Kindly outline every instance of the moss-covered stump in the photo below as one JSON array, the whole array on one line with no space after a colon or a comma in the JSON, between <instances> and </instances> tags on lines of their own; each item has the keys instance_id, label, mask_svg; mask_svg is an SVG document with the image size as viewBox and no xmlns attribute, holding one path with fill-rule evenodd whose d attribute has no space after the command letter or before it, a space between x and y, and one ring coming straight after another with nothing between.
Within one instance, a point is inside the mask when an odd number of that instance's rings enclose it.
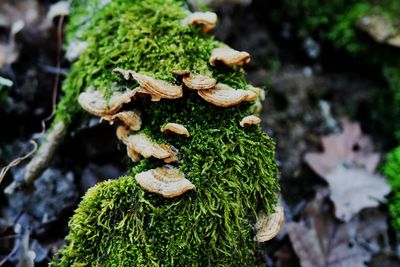
<instances>
[{"instance_id":1,"label":"moss-covered stump","mask_svg":"<svg viewBox=\"0 0 400 267\"><path fill-rule=\"evenodd\" d=\"M392 188L393 193L389 203L390 212L392 217L393 224L396 230L400 231L400 146L398 148L391 152L388 157L386 164L384 166L384 173L388 178Z\"/></svg>"},{"instance_id":2,"label":"moss-covered stump","mask_svg":"<svg viewBox=\"0 0 400 267\"><path fill-rule=\"evenodd\" d=\"M143 96L123 106L122 110L141 110L141 124L140 131L133 133L147 136L152 142L177 149L178 158L169 162L182 173L196 187L176 198L165 198L158 194L147 192L136 182L137 174L165 165L164 161L153 157L141 159L126 176L99 184L87 192L69 224L70 232L67 238L67 243L53 262L53 266L257 266L255 232L254 226L259 209L269 214L274 211L278 194L277 169L274 160L274 143L257 125L241 126L240 121L254 112L254 97L245 98L234 106L222 107L208 102L195 90L189 90L184 87L183 96L176 99L163 99L155 102ZM74 64L63 86L65 95L57 110L56 121L61 121L70 126L86 117L77 103L78 96L88 88L103 93L105 99L110 99L115 92L135 89L139 84L133 79L124 80L122 76L112 72L116 68L129 69L180 87L180 81L171 73L175 70L189 70L193 73L213 77L219 84L223 83L240 92L253 92L245 80L243 71L240 66L210 65L211 52L222 45L204 32L199 25L188 25L181 22L188 14L183 2L176 0L115 0L103 5L104 1L89 0L75 2L67 31L69 41L87 42L87 47ZM168 123L183 125L188 131L190 136L163 133L160 129Z\"/></svg>"}]
</instances>

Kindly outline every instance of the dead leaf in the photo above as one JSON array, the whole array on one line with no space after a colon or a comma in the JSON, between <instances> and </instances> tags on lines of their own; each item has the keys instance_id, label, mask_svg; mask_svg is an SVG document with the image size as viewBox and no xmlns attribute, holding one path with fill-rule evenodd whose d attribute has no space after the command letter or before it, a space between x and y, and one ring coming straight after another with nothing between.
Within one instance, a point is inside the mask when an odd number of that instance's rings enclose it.
<instances>
[{"instance_id":1,"label":"dead leaf","mask_svg":"<svg viewBox=\"0 0 400 267\"><path fill-rule=\"evenodd\" d=\"M379 154L373 152L373 145L371 139L367 136L363 135L360 127L358 123L351 123L345 120L343 123L343 132L339 134L322 137L323 153L307 153L305 156L305 161L314 171L328 182L331 194L330 197L335 205L335 214L340 220L348 221L363 208L379 206L379 202L384 201L384 196L390 192L390 188L385 179L374 172L379 162Z\"/></svg>"},{"instance_id":2,"label":"dead leaf","mask_svg":"<svg viewBox=\"0 0 400 267\"><path fill-rule=\"evenodd\" d=\"M340 165L327 175L325 179L328 183L331 192L330 197L335 205L335 213L336 217L347 222L356 214L366 207L376 207L384 200L384 196L390 193L391 189L384 177L374 174L372 174L363 169L347 167L343 165Z\"/></svg>"},{"instance_id":3,"label":"dead leaf","mask_svg":"<svg viewBox=\"0 0 400 267\"><path fill-rule=\"evenodd\" d=\"M320 191L314 199L305 210L305 220L298 222L291 222L286 224L286 229L288 233L294 249L299 258L302 267L366 267L365 262L369 261L372 255L376 252L374 249L378 244L378 237L387 231L386 217L382 214L375 210L369 210L362 216L358 216L348 223L341 223L337 221L331 216L325 200L327 194Z\"/></svg>"}]
</instances>

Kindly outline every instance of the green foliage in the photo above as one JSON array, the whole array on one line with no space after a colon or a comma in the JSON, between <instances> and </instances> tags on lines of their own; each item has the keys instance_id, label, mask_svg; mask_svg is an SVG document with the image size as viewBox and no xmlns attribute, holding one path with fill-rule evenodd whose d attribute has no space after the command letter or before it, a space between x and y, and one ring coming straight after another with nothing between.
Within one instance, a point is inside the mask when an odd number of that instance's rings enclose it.
<instances>
[{"instance_id":1,"label":"green foliage","mask_svg":"<svg viewBox=\"0 0 400 267\"><path fill-rule=\"evenodd\" d=\"M388 178L392 188L392 196L390 200L389 205L390 210L394 227L400 232L400 147L397 148L388 155L387 161L383 168L384 173Z\"/></svg>"},{"instance_id":2,"label":"green foliage","mask_svg":"<svg viewBox=\"0 0 400 267\"><path fill-rule=\"evenodd\" d=\"M274 160L274 142L258 127L240 128L239 120L250 113L251 102L230 108L217 107L206 102L195 93L185 90L184 98L177 100L143 101L130 104L142 111L143 131L155 141L172 145L178 149L181 159L177 166L196 187L195 191L175 199L166 199L143 191L137 184L134 177L137 173L162 165L159 160L149 159L142 160L127 176L101 183L88 191L70 222L70 232L67 238L67 244L53 264L59 266L256 266L254 231L253 225L257 218L257 211L261 209L270 214L276 204L278 191L277 170ZM75 33L82 40L88 41L89 47L74 64L64 84L65 95L57 110L57 119L70 124L82 112L76 102L79 93L91 85L107 93L124 87L134 88L136 83L122 81L121 77L112 73L112 69L118 67L142 72L175 83L170 71L178 69L189 69L196 73L211 74L219 81L237 88L247 88L243 70L224 67L212 68L208 62L212 49L221 44L195 27L182 25L181 20L186 16L183 4L177 0L115 0L95 12L91 11L98 1L87 0L83 5L76 6L77 14L73 11L68 32L70 40ZM162 135L159 128L167 122L180 123L187 127L191 135L189 138ZM92 13L89 24L83 17L87 18Z\"/></svg>"}]
</instances>

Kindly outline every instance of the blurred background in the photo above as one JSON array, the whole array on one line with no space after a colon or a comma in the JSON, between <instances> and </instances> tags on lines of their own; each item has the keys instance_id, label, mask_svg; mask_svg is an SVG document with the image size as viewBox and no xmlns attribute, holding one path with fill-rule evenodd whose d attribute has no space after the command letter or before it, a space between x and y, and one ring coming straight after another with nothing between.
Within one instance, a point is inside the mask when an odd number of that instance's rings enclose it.
<instances>
[{"instance_id":1,"label":"blurred background","mask_svg":"<svg viewBox=\"0 0 400 267\"><path fill-rule=\"evenodd\" d=\"M285 209L285 223L279 236L259 247L258 256L265 266L290 267L349 267L358 266L389 267L400 266L399 222L400 204L396 204L396 181L400 185L400 152L397 153L399 160L387 164L388 153L399 145L400 119L400 23L400 1L344 0L321 1L315 0L187 0L192 9L201 10L208 4L220 17L215 37L238 50L248 51L252 56L252 61L246 68L248 80L253 84L265 88L267 93L261 116L263 129L276 141L276 158L280 168L281 202ZM129 166L123 147L119 147L112 128L93 118L88 125L77 130L62 143L51 164L35 182L31 188L11 188L13 182L22 180L28 159L22 161L5 175L0 185L0 266L47 266L53 255L63 244L69 218L86 190L103 179L114 179L125 173ZM63 27L68 21L68 5L54 0L0 0L0 122L0 165L4 166L31 152L35 147L31 140L38 142L42 136L42 123L49 127L54 104L61 98L60 86L71 65L64 57L66 47L63 36Z\"/></svg>"}]
</instances>

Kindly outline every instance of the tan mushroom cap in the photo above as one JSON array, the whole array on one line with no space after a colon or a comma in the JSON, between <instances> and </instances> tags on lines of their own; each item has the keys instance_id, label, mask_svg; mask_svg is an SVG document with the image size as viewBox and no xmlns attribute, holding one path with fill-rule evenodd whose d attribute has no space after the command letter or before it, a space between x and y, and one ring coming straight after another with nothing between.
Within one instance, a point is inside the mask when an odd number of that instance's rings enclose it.
<instances>
[{"instance_id":1,"label":"tan mushroom cap","mask_svg":"<svg viewBox=\"0 0 400 267\"><path fill-rule=\"evenodd\" d=\"M249 53L235 50L227 46L223 47L217 48L212 51L212 54L210 59L210 63L213 67L214 66L219 62L221 62L226 65L231 66L242 66L249 63L251 59Z\"/></svg>"},{"instance_id":2,"label":"tan mushroom cap","mask_svg":"<svg viewBox=\"0 0 400 267\"><path fill-rule=\"evenodd\" d=\"M108 101L104 98L104 93L94 89L95 88L91 87L86 91L81 93L78 98L79 103L83 109L92 114L98 116L102 116L111 115L117 112L121 108L123 104L130 102L135 94L137 93L137 89L130 90L123 92L113 92L111 96Z\"/></svg>"},{"instance_id":3,"label":"tan mushroom cap","mask_svg":"<svg viewBox=\"0 0 400 267\"><path fill-rule=\"evenodd\" d=\"M366 16L362 17L358 22L358 27L367 33L376 41L380 43L386 43L392 46L400 47L400 32L394 21L393 21L388 17L382 14L373 14Z\"/></svg>"},{"instance_id":4,"label":"tan mushroom cap","mask_svg":"<svg viewBox=\"0 0 400 267\"><path fill-rule=\"evenodd\" d=\"M125 126L129 127L130 130L135 131L139 131L141 128L142 122L139 111L135 110L131 110L133 111L125 111L119 112L113 115L103 116L102 118L109 121L111 125L112 124L113 124L116 119L120 120Z\"/></svg>"},{"instance_id":5,"label":"tan mushroom cap","mask_svg":"<svg viewBox=\"0 0 400 267\"><path fill-rule=\"evenodd\" d=\"M173 71L172 72L173 76L177 78L178 79L180 79L186 76L188 76L192 73L191 72L190 70L175 70Z\"/></svg>"},{"instance_id":6,"label":"tan mushroom cap","mask_svg":"<svg viewBox=\"0 0 400 267\"><path fill-rule=\"evenodd\" d=\"M195 189L195 187L190 181L186 179L184 174L177 169L171 166L165 166L139 173L135 177L138 184L145 190L149 192L158 194L166 198L172 198L180 196L189 190Z\"/></svg>"},{"instance_id":7,"label":"tan mushroom cap","mask_svg":"<svg viewBox=\"0 0 400 267\"><path fill-rule=\"evenodd\" d=\"M127 154L131 159L133 162L137 162L140 160L141 156L141 155L134 150L129 146L129 131L127 127L123 126L119 126L116 131L117 138L123 142L126 146L127 150Z\"/></svg>"},{"instance_id":8,"label":"tan mushroom cap","mask_svg":"<svg viewBox=\"0 0 400 267\"><path fill-rule=\"evenodd\" d=\"M241 89L234 89L224 84L220 83L215 86L215 89L207 90L199 90L198 93L203 99L217 106L224 107L230 107L239 104L244 101L248 101L249 91Z\"/></svg>"},{"instance_id":9,"label":"tan mushroom cap","mask_svg":"<svg viewBox=\"0 0 400 267\"><path fill-rule=\"evenodd\" d=\"M282 206L276 206L275 211L274 213L266 215L265 213L261 213L255 226L256 232L256 238L257 242L265 242L272 239L273 238L279 233L284 221L284 210Z\"/></svg>"},{"instance_id":10,"label":"tan mushroom cap","mask_svg":"<svg viewBox=\"0 0 400 267\"><path fill-rule=\"evenodd\" d=\"M128 146L141 155L146 158L153 157L160 159L166 160L168 162L176 161L177 159L176 152L170 147L164 144L157 144L153 142L144 134L135 134L129 136L128 141Z\"/></svg>"},{"instance_id":11,"label":"tan mushroom cap","mask_svg":"<svg viewBox=\"0 0 400 267\"><path fill-rule=\"evenodd\" d=\"M202 75L188 75L183 77L182 81L189 89L196 90L204 90L211 89L215 87L217 82L214 78L208 76Z\"/></svg>"},{"instance_id":12,"label":"tan mushroom cap","mask_svg":"<svg viewBox=\"0 0 400 267\"><path fill-rule=\"evenodd\" d=\"M180 124L174 123L167 123L166 125L161 128L161 132L164 133L168 134L169 133L173 133L187 137L191 136L190 135L187 129L187 128Z\"/></svg>"},{"instance_id":13,"label":"tan mushroom cap","mask_svg":"<svg viewBox=\"0 0 400 267\"><path fill-rule=\"evenodd\" d=\"M156 102L160 101L163 98L160 95L152 93L153 92L150 92L144 88L140 87L139 88L137 92L138 94L142 94L149 95L151 97L151 101Z\"/></svg>"},{"instance_id":14,"label":"tan mushroom cap","mask_svg":"<svg viewBox=\"0 0 400 267\"><path fill-rule=\"evenodd\" d=\"M194 25L198 25L201 27L202 31L207 33L208 32L212 31L216 26L218 18L215 12L195 12L190 14L183 20L183 24Z\"/></svg>"},{"instance_id":15,"label":"tan mushroom cap","mask_svg":"<svg viewBox=\"0 0 400 267\"><path fill-rule=\"evenodd\" d=\"M254 115L250 115L245 117L240 121L240 126L243 127L245 127L253 125L259 125L261 123L261 119L258 117Z\"/></svg>"},{"instance_id":16,"label":"tan mushroom cap","mask_svg":"<svg viewBox=\"0 0 400 267\"><path fill-rule=\"evenodd\" d=\"M155 99L159 96L161 98L174 99L182 97L183 93L182 86L169 83L167 81L159 80L144 74L138 73L132 70L126 70L119 68L115 68L112 72L120 74L127 80L132 80L132 79L136 80L145 91L141 90L141 93L147 93L151 95ZM158 100L152 100L157 102Z\"/></svg>"},{"instance_id":17,"label":"tan mushroom cap","mask_svg":"<svg viewBox=\"0 0 400 267\"><path fill-rule=\"evenodd\" d=\"M181 85L174 85L165 81L161 80L158 80L146 75L138 73L133 73L133 77L141 86L152 94L161 96L162 98L173 99L179 98L183 96L183 92L182 87Z\"/></svg>"}]
</instances>

